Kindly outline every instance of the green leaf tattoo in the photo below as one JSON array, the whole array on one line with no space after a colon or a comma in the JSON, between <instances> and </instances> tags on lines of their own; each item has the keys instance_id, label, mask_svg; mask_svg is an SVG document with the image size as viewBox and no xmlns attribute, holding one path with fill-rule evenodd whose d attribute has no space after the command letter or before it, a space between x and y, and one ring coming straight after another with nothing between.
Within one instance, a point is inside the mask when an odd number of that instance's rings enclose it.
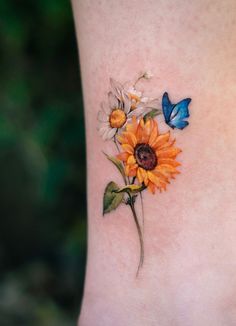
<instances>
[{"instance_id":1,"label":"green leaf tattoo","mask_svg":"<svg viewBox=\"0 0 236 326\"><path fill-rule=\"evenodd\" d=\"M108 183L105 190L103 200L103 215L110 212L111 211L116 209L121 203L123 199L123 193L118 193L119 188L117 184L114 182L112 181Z\"/></svg>"}]
</instances>

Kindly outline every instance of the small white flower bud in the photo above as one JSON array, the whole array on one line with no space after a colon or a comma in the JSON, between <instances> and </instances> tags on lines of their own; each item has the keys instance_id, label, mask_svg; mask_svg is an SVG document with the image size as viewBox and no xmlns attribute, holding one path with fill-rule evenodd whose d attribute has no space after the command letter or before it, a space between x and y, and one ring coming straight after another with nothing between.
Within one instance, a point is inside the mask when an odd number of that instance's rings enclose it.
<instances>
[{"instance_id":1,"label":"small white flower bud","mask_svg":"<svg viewBox=\"0 0 236 326\"><path fill-rule=\"evenodd\" d=\"M150 71L146 71L143 76L145 79L149 79L153 77L153 75Z\"/></svg>"}]
</instances>

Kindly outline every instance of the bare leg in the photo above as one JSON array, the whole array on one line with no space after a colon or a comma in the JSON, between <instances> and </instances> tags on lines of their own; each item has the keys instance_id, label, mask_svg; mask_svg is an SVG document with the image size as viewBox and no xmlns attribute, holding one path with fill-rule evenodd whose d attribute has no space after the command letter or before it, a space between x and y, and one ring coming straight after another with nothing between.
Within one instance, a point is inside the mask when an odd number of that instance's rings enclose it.
<instances>
[{"instance_id":1,"label":"bare leg","mask_svg":"<svg viewBox=\"0 0 236 326\"><path fill-rule=\"evenodd\" d=\"M176 325L219 326L236 324L236 203L235 199L236 179L236 143L235 139L236 121L236 23L236 2L232 0L221 0L112 1L83 1L73 0L73 6L79 44L85 106L87 133L88 211L89 238L87 271L83 305L80 320L80 326L123 326ZM154 75L151 81L141 84L143 89L153 95L169 91L176 100L188 96L192 96L190 124L184 131L173 131L183 151L180 160L182 164L181 173L165 193L152 195L144 192L145 230L144 235L145 261L137 279L135 276L139 252L137 232L129 208L124 205L109 215L102 217L102 198L105 186L110 180L121 181L113 165L105 159L102 151L113 153L115 149L99 137L97 131L97 114L109 88L109 78L112 77L122 82L136 78L139 71L150 70Z\"/></svg>"}]
</instances>

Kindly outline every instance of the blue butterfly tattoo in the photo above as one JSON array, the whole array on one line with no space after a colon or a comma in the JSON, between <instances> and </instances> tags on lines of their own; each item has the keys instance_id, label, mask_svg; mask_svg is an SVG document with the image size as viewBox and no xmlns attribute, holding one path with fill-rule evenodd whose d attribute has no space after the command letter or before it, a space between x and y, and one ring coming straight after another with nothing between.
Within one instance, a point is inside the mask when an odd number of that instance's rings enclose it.
<instances>
[{"instance_id":1,"label":"blue butterfly tattoo","mask_svg":"<svg viewBox=\"0 0 236 326\"><path fill-rule=\"evenodd\" d=\"M188 98L182 100L176 104L172 104L170 100L167 92L166 91L163 95L162 100L162 109L166 124L167 124L173 129L175 128L183 130L189 123L189 122L185 120L190 116L188 106L192 99Z\"/></svg>"}]
</instances>

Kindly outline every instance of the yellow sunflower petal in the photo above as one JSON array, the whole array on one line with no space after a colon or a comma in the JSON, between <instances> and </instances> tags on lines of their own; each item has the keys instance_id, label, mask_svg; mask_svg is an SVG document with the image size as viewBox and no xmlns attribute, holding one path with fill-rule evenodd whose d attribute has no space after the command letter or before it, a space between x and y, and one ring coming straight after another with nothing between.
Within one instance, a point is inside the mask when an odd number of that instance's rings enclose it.
<instances>
[{"instance_id":1,"label":"yellow sunflower petal","mask_svg":"<svg viewBox=\"0 0 236 326\"><path fill-rule=\"evenodd\" d=\"M166 190L166 183L162 182L161 183L160 192L163 188L165 192Z\"/></svg>"},{"instance_id":2,"label":"yellow sunflower petal","mask_svg":"<svg viewBox=\"0 0 236 326\"><path fill-rule=\"evenodd\" d=\"M148 179L158 187L160 187L161 183L160 185L160 179L154 174L150 171L147 172L148 178Z\"/></svg>"},{"instance_id":3,"label":"yellow sunflower petal","mask_svg":"<svg viewBox=\"0 0 236 326\"><path fill-rule=\"evenodd\" d=\"M122 144L123 143L128 143L128 140L124 134L123 132L122 134L117 136L117 138L118 142Z\"/></svg>"},{"instance_id":4,"label":"yellow sunflower petal","mask_svg":"<svg viewBox=\"0 0 236 326\"><path fill-rule=\"evenodd\" d=\"M122 147L127 153L132 154L133 154L134 150L134 149L131 145L127 144L123 144L121 145Z\"/></svg>"},{"instance_id":5,"label":"yellow sunflower petal","mask_svg":"<svg viewBox=\"0 0 236 326\"><path fill-rule=\"evenodd\" d=\"M134 155L130 155L128 159L127 160L127 164L131 164L129 165L134 164L136 163L136 159L135 159Z\"/></svg>"},{"instance_id":6,"label":"yellow sunflower petal","mask_svg":"<svg viewBox=\"0 0 236 326\"><path fill-rule=\"evenodd\" d=\"M159 150L156 151L156 153L159 159L160 158L175 158L181 151L181 149L174 147L170 147L170 148Z\"/></svg>"},{"instance_id":7,"label":"yellow sunflower petal","mask_svg":"<svg viewBox=\"0 0 236 326\"><path fill-rule=\"evenodd\" d=\"M135 134L131 132L125 131L127 132L123 132L122 136L124 136L127 141L125 142L131 145L133 147L135 147L137 143L137 140ZM123 141L122 143L124 143Z\"/></svg>"},{"instance_id":8,"label":"yellow sunflower petal","mask_svg":"<svg viewBox=\"0 0 236 326\"><path fill-rule=\"evenodd\" d=\"M149 140L149 135L145 132L147 131L143 130L141 141L141 143L143 143L147 144Z\"/></svg>"},{"instance_id":9,"label":"yellow sunflower petal","mask_svg":"<svg viewBox=\"0 0 236 326\"><path fill-rule=\"evenodd\" d=\"M149 191L153 194L155 194L155 184L150 181L149 180L148 186L147 186Z\"/></svg>"},{"instance_id":10,"label":"yellow sunflower petal","mask_svg":"<svg viewBox=\"0 0 236 326\"><path fill-rule=\"evenodd\" d=\"M160 164L159 166L161 170L164 170L170 173L174 173L178 174L181 173L177 170L176 169L176 168L171 165L167 164Z\"/></svg>"},{"instance_id":11,"label":"yellow sunflower petal","mask_svg":"<svg viewBox=\"0 0 236 326\"><path fill-rule=\"evenodd\" d=\"M170 173L175 173L176 169L173 167L169 165L165 165L161 164L163 165L159 165L159 170L162 171L164 172L162 173L167 173L172 174Z\"/></svg>"},{"instance_id":12,"label":"yellow sunflower petal","mask_svg":"<svg viewBox=\"0 0 236 326\"><path fill-rule=\"evenodd\" d=\"M158 149L160 147L164 144L168 142L170 137L170 132L168 131L167 133L163 134L160 135L156 137L157 138L153 141L152 145L150 144L154 149Z\"/></svg>"},{"instance_id":13,"label":"yellow sunflower petal","mask_svg":"<svg viewBox=\"0 0 236 326\"><path fill-rule=\"evenodd\" d=\"M140 124L139 124L136 131L136 135L137 143L141 143L142 141L143 128L142 128Z\"/></svg>"},{"instance_id":14,"label":"yellow sunflower petal","mask_svg":"<svg viewBox=\"0 0 236 326\"><path fill-rule=\"evenodd\" d=\"M137 166L133 166L132 169L130 166L129 175L129 176L134 177L137 175Z\"/></svg>"},{"instance_id":15,"label":"yellow sunflower petal","mask_svg":"<svg viewBox=\"0 0 236 326\"><path fill-rule=\"evenodd\" d=\"M180 166L181 164L173 159L169 158L159 158L158 160L159 164L166 164L170 165L174 167Z\"/></svg>"},{"instance_id":16,"label":"yellow sunflower petal","mask_svg":"<svg viewBox=\"0 0 236 326\"><path fill-rule=\"evenodd\" d=\"M170 179L170 173L164 168L163 168L159 165L158 165L155 170L157 171L155 172L158 172L168 179L169 177Z\"/></svg>"},{"instance_id":17,"label":"yellow sunflower petal","mask_svg":"<svg viewBox=\"0 0 236 326\"><path fill-rule=\"evenodd\" d=\"M158 135L158 127L156 121L154 121L153 126L153 128L151 134L149 138L149 145L152 146L153 142L154 142Z\"/></svg>"},{"instance_id":18,"label":"yellow sunflower petal","mask_svg":"<svg viewBox=\"0 0 236 326\"><path fill-rule=\"evenodd\" d=\"M139 123L140 126L143 130L145 125L143 118L142 118Z\"/></svg>"},{"instance_id":19,"label":"yellow sunflower petal","mask_svg":"<svg viewBox=\"0 0 236 326\"><path fill-rule=\"evenodd\" d=\"M140 168L140 172L141 172L144 184L147 186L148 182L147 171L142 168Z\"/></svg>"},{"instance_id":20,"label":"yellow sunflower petal","mask_svg":"<svg viewBox=\"0 0 236 326\"><path fill-rule=\"evenodd\" d=\"M125 172L126 176L129 176L130 166L131 165L125 165Z\"/></svg>"},{"instance_id":21,"label":"yellow sunflower petal","mask_svg":"<svg viewBox=\"0 0 236 326\"><path fill-rule=\"evenodd\" d=\"M158 150L165 149L170 148L168 147L173 147L174 143L175 143L175 139L174 138L171 142L167 142L162 145L158 148Z\"/></svg>"},{"instance_id":22,"label":"yellow sunflower petal","mask_svg":"<svg viewBox=\"0 0 236 326\"><path fill-rule=\"evenodd\" d=\"M160 171L162 170L158 169L158 165L152 172L153 174L157 176L160 180L161 181L166 182L164 183L169 183L168 178L169 177L165 175Z\"/></svg>"},{"instance_id":23,"label":"yellow sunflower petal","mask_svg":"<svg viewBox=\"0 0 236 326\"><path fill-rule=\"evenodd\" d=\"M116 155L116 158L122 161L126 162L128 159L130 155L130 154L126 152L121 152L123 153L118 153L120 154Z\"/></svg>"},{"instance_id":24,"label":"yellow sunflower petal","mask_svg":"<svg viewBox=\"0 0 236 326\"><path fill-rule=\"evenodd\" d=\"M142 183L144 180L141 172L141 168L139 167L138 166L137 173L137 177L139 182Z\"/></svg>"},{"instance_id":25,"label":"yellow sunflower petal","mask_svg":"<svg viewBox=\"0 0 236 326\"><path fill-rule=\"evenodd\" d=\"M133 116L132 118L132 122L127 124L126 129L126 131L129 131L135 134L136 132L137 127L138 125L137 121L136 116Z\"/></svg>"},{"instance_id":26,"label":"yellow sunflower petal","mask_svg":"<svg viewBox=\"0 0 236 326\"><path fill-rule=\"evenodd\" d=\"M152 119L148 119L145 124L144 127L145 132L149 139L149 137L152 131L153 125L153 121Z\"/></svg>"},{"instance_id":27,"label":"yellow sunflower petal","mask_svg":"<svg viewBox=\"0 0 236 326\"><path fill-rule=\"evenodd\" d=\"M168 178L169 177L173 176L173 174L179 174L180 172L173 167L169 165L170 166L164 165L158 165L158 168L157 166L156 170L161 173Z\"/></svg>"}]
</instances>

